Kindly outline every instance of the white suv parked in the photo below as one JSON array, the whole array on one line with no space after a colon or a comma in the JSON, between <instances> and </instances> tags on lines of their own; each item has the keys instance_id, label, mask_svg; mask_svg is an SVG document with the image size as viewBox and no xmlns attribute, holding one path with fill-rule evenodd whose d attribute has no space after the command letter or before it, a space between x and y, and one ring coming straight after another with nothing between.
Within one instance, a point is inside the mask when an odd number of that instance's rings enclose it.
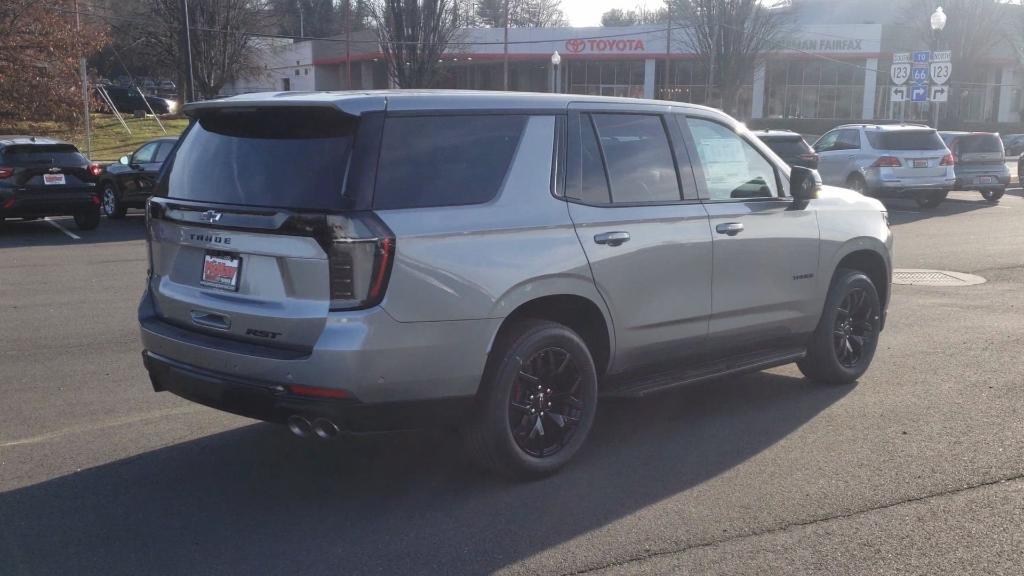
<instances>
[{"instance_id":1,"label":"white suv parked","mask_svg":"<svg viewBox=\"0 0 1024 576\"><path fill-rule=\"evenodd\" d=\"M822 136L813 146L819 155L818 170L824 183L845 187L873 196L912 197L921 208L934 208L942 202L955 184L954 158L935 129L921 125L842 125Z\"/></svg>"}]
</instances>

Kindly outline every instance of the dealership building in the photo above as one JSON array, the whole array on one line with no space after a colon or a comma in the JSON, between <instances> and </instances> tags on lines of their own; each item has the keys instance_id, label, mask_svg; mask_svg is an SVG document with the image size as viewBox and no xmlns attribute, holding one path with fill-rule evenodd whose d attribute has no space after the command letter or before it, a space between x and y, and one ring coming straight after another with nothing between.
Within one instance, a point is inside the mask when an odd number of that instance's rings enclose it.
<instances>
[{"instance_id":1,"label":"dealership building","mask_svg":"<svg viewBox=\"0 0 1024 576\"><path fill-rule=\"evenodd\" d=\"M893 102L890 69L894 53L926 49L898 0L793 0L786 33L747 80L739 96L739 115L753 125L796 125L806 131L847 121L874 120L923 120L929 118L929 102ZM506 45L502 28L462 29L440 62L444 76L439 88L502 90L508 65L508 90L570 93L663 99L719 106L714 93L709 99L705 72L686 39L686 23L668 29L665 25L579 28L510 28ZM392 86L374 33L366 31L343 37L292 43L267 48L263 74L228 86L226 93L266 90L331 90L388 88ZM970 70L954 68L950 81L959 125L995 126L1021 123L1021 64L1016 47L1004 41L991 48ZM939 104L940 117L952 117L949 103ZM918 15L927 23L930 12ZM559 66L551 63L557 51Z\"/></svg>"}]
</instances>

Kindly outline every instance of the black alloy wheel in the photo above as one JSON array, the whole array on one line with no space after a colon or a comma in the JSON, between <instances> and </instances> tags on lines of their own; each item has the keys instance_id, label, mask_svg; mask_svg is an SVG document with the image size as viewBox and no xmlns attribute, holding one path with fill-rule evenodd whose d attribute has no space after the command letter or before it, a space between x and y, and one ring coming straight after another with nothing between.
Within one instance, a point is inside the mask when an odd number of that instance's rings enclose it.
<instances>
[{"instance_id":1,"label":"black alloy wheel","mask_svg":"<svg viewBox=\"0 0 1024 576\"><path fill-rule=\"evenodd\" d=\"M836 310L835 320L833 332L835 354L839 363L846 368L855 369L862 360L866 349L873 345L876 334L872 319L878 314L864 288L854 288L847 293Z\"/></svg>"},{"instance_id":2,"label":"black alloy wheel","mask_svg":"<svg viewBox=\"0 0 1024 576\"><path fill-rule=\"evenodd\" d=\"M549 347L539 351L523 362L510 392L508 420L511 432L516 443L525 453L537 458L549 457L561 451L571 440L579 425L585 406L580 398L582 376L571 353L559 347Z\"/></svg>"}]
</instances>

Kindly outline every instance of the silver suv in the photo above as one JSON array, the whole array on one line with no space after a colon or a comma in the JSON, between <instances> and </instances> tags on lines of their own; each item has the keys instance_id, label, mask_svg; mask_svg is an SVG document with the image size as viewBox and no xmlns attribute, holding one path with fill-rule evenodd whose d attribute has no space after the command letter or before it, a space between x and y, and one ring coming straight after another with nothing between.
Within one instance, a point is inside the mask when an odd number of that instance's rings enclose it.
<instances>
[{"instance_id":1,"label":"silver suv","mask_svg":"<svg viewBox=\"0 0 1024 576\"><path fill-rule=\"evenodd\" d=\"M797 362L804 375L822 382L848 384L864 373L873 357L889 300L892 238L882 204L851 191L821 187L816 172L787 166L740 124L717 110L674 103L568 95L387 91L358 93L293 93L250 95L189 105L191 124L168 160L146 212L151 271L139 311L145 362L154 387L227 411L288 425L297 436L317 437L438 425L458 426L478 461L500 472L521 477L551 473L570 459L589 434L599 396L642 396L710 378Z\"/></svg>"},{"instance_id":2,"label":"silver suv","mask_svg":"<svg viewBox=\"0 0 1024 576\"><path fill-rule=\"evenodd\" d=\"M912 197L921 208L934 208L942 202L955 184L954 159L935 129L920 125L840 125L817 140L813 147L819 156L818 169L824 183L848 188L873 196Z\"/></svg>"}]
</instances>

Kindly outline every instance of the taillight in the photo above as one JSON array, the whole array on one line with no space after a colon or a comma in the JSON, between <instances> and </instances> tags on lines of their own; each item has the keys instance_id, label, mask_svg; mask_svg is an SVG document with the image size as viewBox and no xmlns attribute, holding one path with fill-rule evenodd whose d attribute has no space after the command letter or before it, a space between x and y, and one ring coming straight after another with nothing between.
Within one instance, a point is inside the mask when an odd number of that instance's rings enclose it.
<instances>
[{"instance_id":1,"label":"taillight","mask_svg":"<svg viewBox=\"0 0 1024 576\"><path fill-rule=\"evenodd\" d=\"M14 173L14 169L10 167L0 167L0 179L5 179L11 177Z\"/></svg>"},{"instance_id":2,"label":"taillight","mask_svg":"<svg viewBox=\"0 0 1024 576\"><path fill-rule=\"evenodd\" d=\"M939 164L941 166L951 166L955 165L956 161L956 157L951 154L946 154L941 160Z\"/></svg>"},{"instance_id":3,"label":"taillight","mask_svg":"<svg viewBox=\"0 0 1024 576\"><path fill-rule=\"evenodd\" d=\"M331 215L327 217L327 226L329 235L328 256L331 310L347 310L373 307L381 301L386 290L394 258L396 244L394 235L380 219L371 212L359 212L345 215Z\"/></svg>"},{"instance_id":4,"label":"taillight","mask_svg":"<svg viewBox=\"0 0 1024 576\"><path fill-rule=\"evenodd\" d=\"M901 167L902 165L901 161L897 158L892 156L881 156L870 166L875 167Z\"/></svg>"},{"instance_id":5,"label":"taillight","mask_svg":"<svg viewBox=\"0 0 1024 576\"><path fill-rule=\"evenodd\" d=\"M89 173L94 177L98 177L102 172L102 167L97 162L91 162L88 167Z\"/></svg>"}]
</instances>

